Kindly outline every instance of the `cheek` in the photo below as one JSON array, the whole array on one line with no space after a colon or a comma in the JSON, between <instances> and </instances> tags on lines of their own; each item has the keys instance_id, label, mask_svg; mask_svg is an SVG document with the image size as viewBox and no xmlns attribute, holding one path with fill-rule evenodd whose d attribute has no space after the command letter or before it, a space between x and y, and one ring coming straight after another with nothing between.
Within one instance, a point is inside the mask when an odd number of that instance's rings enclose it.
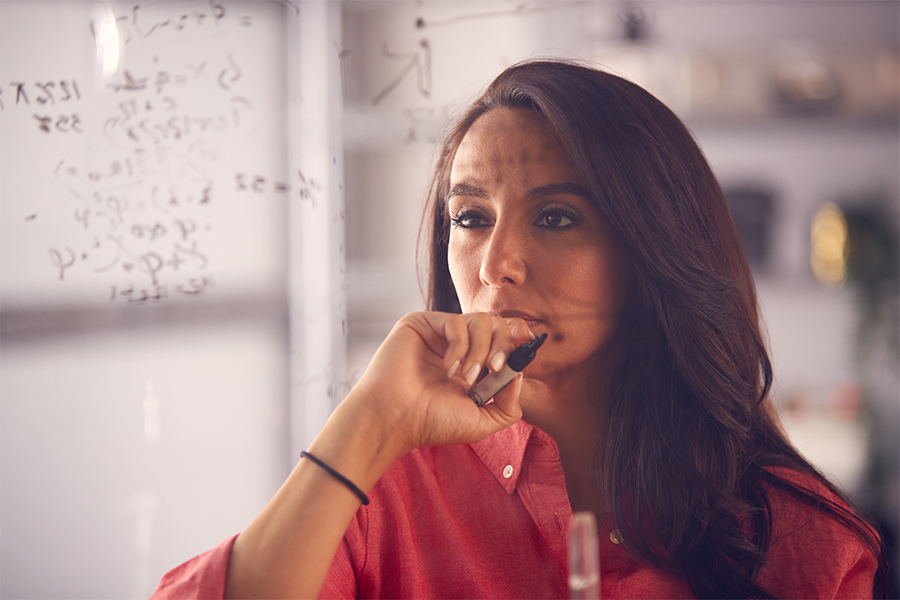
<instances>
[{"instance_id":1,"label":"cheek","mask_svg":"<svg viewBox=\"0 0 900 600\"><path fill-rule=\"evenodd\" d=\"M571 260L567 267L558 271L552 291L547 290L554 299L556 323L551 334L554 351L546 353L544 365L548 373L559 373L578 368L597 357L597 352L607 347L618 324L624 297L622 282L615 265L601 256L594 254Z\"/></svg>"},{"instance_id":2,"label":"cheek","mask_svg":"<svg viewBox=\"0 0 900 600\"><path fill-rule=\"evenodd\" d=\"M566 341L567 362L577 363L586 359L601 347L605 346L617 324L627 295L627 283L622 277L619 262L607 252L583 251L569 255L564 268L559 268L554 279L553 289L547 291L549 296L555 298L557 316L560 320L554 337L557 342Z\"/></svg>"},{"instance_id":3,"label":"cheek","mask_svg":"<svg viewBox=\"0 0 900 600\"><path fill-rule=\"evenodd\" d=\"M474 287L478 280L480 264L473 249L467 250L458 243L454 243L454 237L451 233L448 249L448 265L452 282L457 293L463 312L468 312L472 297Z\"/></svg>"},{"instance_id":4,"label":"cheek","mask_svg":"<svg viewBox=\"0 0 900 600\"><path fill-rule=\"evenodd\" d=\"M590 268L594 269L597 285L593 286L601 303L606 306L607 310L617 315L621 309L628 292L627 278L624 274L627 270L622 256L617 247L607 247L595 258L594 265Z\"/></svg>"}]
</instances>

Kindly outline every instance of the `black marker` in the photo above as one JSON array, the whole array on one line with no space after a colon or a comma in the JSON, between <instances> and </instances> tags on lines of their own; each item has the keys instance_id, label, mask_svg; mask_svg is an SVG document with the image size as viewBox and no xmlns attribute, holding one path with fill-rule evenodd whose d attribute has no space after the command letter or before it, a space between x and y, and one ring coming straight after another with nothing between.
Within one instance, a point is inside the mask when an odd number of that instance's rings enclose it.
<instances>
[{"instance_id":1,"label":"black marker","mask_svg":"<svg viewBox=\"0 0 900 600\"><path fill-rule=\"evenodd\" d=\"M482 406L509 383L535 358L536 350L540 347L547 337L547 333L543 333L531 341L521 345L512 352L505 365L500 371L489 374L479 381L469 390L468 394L477 406Z\"/></svg>"}]
</instances>

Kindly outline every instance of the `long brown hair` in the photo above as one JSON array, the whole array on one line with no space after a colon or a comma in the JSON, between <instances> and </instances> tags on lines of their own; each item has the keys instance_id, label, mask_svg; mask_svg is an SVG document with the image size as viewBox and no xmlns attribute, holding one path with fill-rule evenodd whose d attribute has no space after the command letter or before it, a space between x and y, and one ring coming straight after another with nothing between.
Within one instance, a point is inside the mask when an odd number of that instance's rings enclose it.
<instances>
[{"instance_id":1,"label":"long brown hair","mask_svg":"<svg viewBox=\"0 0 900 600\"><path fill-rule=\"evenodd\" d=\"M429 194L429 275L426 299L430 310L461 312L446 258L450 223L444 198L448 195L450 167L463 136L478 117L499 106L535 110L559 138L595 206L616 233L635 274L635 285L617 334L623 342L609 411L597 456L598 487L612 500L614 515L630 552L645 562L686 578L698 597L725 598L772 597L755 582L770 545L771 521L766 488L780 488L842 523L884 560L877 534L842 505L776 475L771 468L781 466L810 475L841 499L842 494L791 447L781 430L769 396L773 372L760 326L754 282L720 185L691 134L669 109L641 87L610 74L571 62L537 61L518 64L500 74L450 131L442 147Z\"/></svg>"}]
</instances>

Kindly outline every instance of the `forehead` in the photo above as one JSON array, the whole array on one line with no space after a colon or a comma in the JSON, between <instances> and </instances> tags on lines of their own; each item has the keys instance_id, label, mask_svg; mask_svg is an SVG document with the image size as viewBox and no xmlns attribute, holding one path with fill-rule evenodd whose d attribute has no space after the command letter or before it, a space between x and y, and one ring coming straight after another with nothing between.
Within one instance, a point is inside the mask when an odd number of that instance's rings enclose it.
<instances>
[{"instance_id":1,"label":"forehead","mask_svg":"<svg viewBox=\"0 0 900 600\"><path fill-rule=\"evenodd\" d=\"M456 153L451 169L451 182L473 177L484 177L491 173L517 171L523 171L529 174L574 181L575 173L561 144L539 114L531 110L504 107L491 110L480 117L474 122L463 138ZM532 173L537 169L541 173Z\"/></svg>"}]
</instances>

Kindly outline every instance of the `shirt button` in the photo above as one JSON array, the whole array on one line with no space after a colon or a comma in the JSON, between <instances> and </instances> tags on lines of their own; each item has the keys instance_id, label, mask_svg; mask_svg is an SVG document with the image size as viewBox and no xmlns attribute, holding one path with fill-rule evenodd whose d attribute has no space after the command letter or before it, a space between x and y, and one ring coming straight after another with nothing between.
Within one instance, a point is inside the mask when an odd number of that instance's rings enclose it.
<instances>
[{"instance_id":1,"label":"shirt button","mask_svg":"<svg viewBox=\"0 0 900 600\"><path fill-rule=\"evenodd\" d=\"M619 544L623 541L623 537L618 529L613 529L610 533L609 537L611 541L615 544Z\"/></svg>"},{"instance_id":2,"label":"shirt button","mask_svg":"<svg viewBox=\"0 0 900 600\"><path fill-rule=\"evenodd\" d=\"M512 466L508 465L504 468L503 473L503 477L509 479L513 474L514 470Z\"/></svg>"}]
</instances>

